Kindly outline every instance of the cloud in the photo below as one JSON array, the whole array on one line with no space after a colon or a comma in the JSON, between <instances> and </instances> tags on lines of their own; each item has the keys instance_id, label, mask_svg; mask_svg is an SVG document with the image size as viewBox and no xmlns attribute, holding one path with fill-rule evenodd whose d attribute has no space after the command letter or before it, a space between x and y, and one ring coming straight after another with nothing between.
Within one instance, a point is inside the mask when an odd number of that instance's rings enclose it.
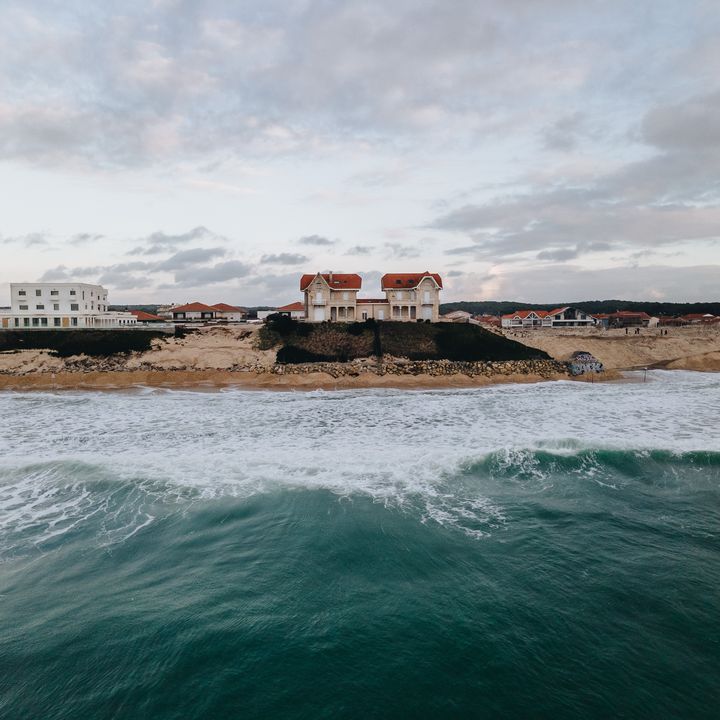
<instances>
[{"instance_id":1,"label":"cloud","mask_svg":"<svg viewBox=\"0 0 720 720\"><path fill-rule=\"evenodd\" d=\"M410 245L404 245L400 243L385 243L384 247L391 253L393 257L405 259L408 258L415 258L420 257L421 253L420 249L418 247Z\"/></svg>"},{"instance_id":2,"label":"cloud","mask_svg":"<svg viewBox=\"0 0 720 720\"><path fill-rule=\"evenodd\" d=\"M684 102L659 106L649 111L644 117L641 127L641 135L644 141L659 148L667 150L686 150L704 152L710 149L720 149L720 91L692 97Z\"/></svg>"},{"instance_id":3,"label":"cloud","mask_svg":"<svg viewBox=\"0 0 720 720\"><path fill-rule=\"evenodd\" d=\"M152 269L152 264L138 261L127 263L122 263L105 266L87 266L69 267L62 265L49 269L39 278L39 282L73 282L79 279L110 285L116 288L130 288L145 287L151 284L151 277L146 273Z\"/></svg>"},{"instance_id":4,"label":"cloud","mask_svg":"<svg viewBox=\"0 0 720 720\"><path fill-rule=\"evenodd\" d=\"M140 244L127 253L131 255L152 255L175 251L178 245L186 244L191 242L204 241L208 240L215 241L220 237L203 226L198 226L184 233L172 235L159 231L153 233L139 240Z\"/></svg>"},{"instance_id":5,"label":"cloud","mask_svg":"<svg viewBox=\"0 0 720 720\"><path fill-rule=\"evenodd\" d=\"M175 273L175 284L181 287L201 287L208 284L215 284L245 277L252 272L252 267L239 261L232 260L209 267L197 268L186 268Z\"/></svg>"},{"instance_id":6,"label":"cloud","mask_svg":"<svg viewBox=\"0 0 720 720\"><path fill-rule=\"evenodd\" d=\"M347 255L368 255L372 253L374 249L374 246L364 245L356 245L349 248L346 252Z\"/></svg>"},{"instance_id":7,"label":"cloud","mask_svg":"<svg viewBox=\"0 0 720 720\"><path fill-rule=\"evenodd\" d=\"M564 264L555 266L545 266L542 272L531 270L504 273L495 276L497 281L493 291L493 296L528 302L561 303L592 299L645 300L662 300L684 302L701 302L717 296L717 279L720 275L720 265L673 267L659 265L640 267L620 267L591 270ZM551 283L546 282L548 274L554 279Z\"/></svg>"},{"instance_id":8,"label":"cloud","mask_svg":"<svg viewBox=\"0 0 720 720\"><path fill-rule=\"evenodd\" d=\"M35 232L22 235L3 238L0 235L0 241L4 244L19 244L28 248L36 246L41 246L48 245L48 236L44 233Z\"/></svg>"},{"instance_id":9,"label":"cloud","mask_svg":"<svg viewBox=\"0 0 720 720\"><path fill-rule=\"evenodd\" d=\"M533 252L542 260L567 260L613 248L628 250L640 248L649 249L691 241L713 241L720 237L720 176L716 173L720 164L719 131L709 125L720 118L720 94L690 100L689 107L665 106L648 111L643 120L643 138L656 146L657 153L646 159L635 161L578 183L572 178L562 178L554 184L533 186L528 190L498 197L482 203L468 203L436 217L430 224L432 228L465 235L472 243L447 250L449 254L471 255L478 259L506 260Z\"/></svg>"},{"instance_id":10,"label":"cloud","mask_svg":"<svg viewBox=\"0 0 720 720\"><path fill-rule=\"evenodd\" d=\"M557 120L543 130L542 135L544 145L547 149L565 151L570 151L576 148L580 139L585 132L586 119L584 113L578 111L562 117Z\"/></svg>"},{"instance_id":11,"label":"cloud","mask_svg":"<svg viewBox=\"0 0 720 720\"><path fill-rule=\"evenodd\" d=\"M308 257L304 255L296 253L280 253L278 254L273 254L263 255L261 258L261 263L268 264L291 265L296 265L303 264L309 261Z\"/></svg>"},{"instance_id":12,"label":"cloud","mask_svg":"<svg viewBox=\"0 0 720 720\"><path fill-rule=\"evenodd\" d=\"M94 243L104 238L104 235L95 233L90 233L85 232L81 233L77 233L69 238L68 243L72 245L82 245Z\"/></svg>"},{"instance_id":13,"label":"cloud","mask_svg":"<svg viewBox=\"0 0 720 720\"><path fill-rule=\"evenodd\" d=\"M301 237L298 241L299 243L304 245L319 246L332 246L337 242L320 235L315 234Z\"/></svg>"},{"instance_id":14,"label":"cloud","mask_svg":"<svg viewBox=\"0 0 720 720\"><path fill-rule=\"evenodd\" d=\"M153 266L153 270L164 271L170 271L183 269L190 266L196 266L226 255L227 251L221 247L212 247L210 248L194 248L178 252L174 254L165 260Z\"/></svg>"}]
</instances>

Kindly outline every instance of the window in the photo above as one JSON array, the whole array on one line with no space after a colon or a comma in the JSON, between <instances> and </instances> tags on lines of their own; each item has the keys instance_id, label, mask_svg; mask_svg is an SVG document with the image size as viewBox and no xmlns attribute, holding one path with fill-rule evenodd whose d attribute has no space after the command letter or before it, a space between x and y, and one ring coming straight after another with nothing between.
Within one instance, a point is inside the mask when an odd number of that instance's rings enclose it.
<instances>
[{"instance_id":1,"label":"window","mask_svg":"<svg viewBox=\"0 0 720 720\"><path fill-rule=\"evenodd\" d=\"M23 318L23 324L26 328L27 327L30 325L30 319L28 318Z\"/></svg>"},{"instance_id":2,"label":"window","mask_svg":"<svg viewBox=\"0 0 720 720\"><path fill-rule=\"evenodd\" d=\"M51 290L50 295L53 296L57 296L59 295L59 291L55 290Z\"/></svg>"},{"instance_id":3,"label":"window","mask_svg":"<svg viewBox=\"0 0 720 720\"><path fill-rule=\"evenodd\" d=\"M58 303L54 303L53 305L53 309L54 311L58 311L60 306L59 305Z\"/></svg>"},{"instance_id":4,"label":"window","mask_svg":"<svg viewBox=\"0 0 720 720\"><path fill-rule=\"evenodd\" d=\"M71 296L75 296L76 295L76 291L71 289L69 292L69 293Z\"/></svg>"},{"instance_id":5,"label":"window","mask_svg":"<svg viewBox=\"0 0 720 720\"><path fill-rule=\"evenodd\" d=\"M21 296L26 296L26 291L24 290L19 290L18 295Z\"/></svg>"},{"instance_id":6,"label":"window","mask_svg":"<svg viewBox=\"0 0 720 720\"><path fill-rule=\"evenodd\" d=\"M349 292L345 291L343 293L343 300L349 300L350 295Z\"/></svg>"},{"instance_id":7,"label":"window","mask_svg":"<svg viewBox=\"0 0 720 720\"><path fill-rule=\"evenodd\" d=\"M71 325L76 326L78 325L78 321L77 317L72 317L71 320Z\"/></svg>"},{"instance_id":8,"label":"window","mask_svg":"<svg viewBox=\"0 0 720 720\"><path fill-rule=\"evenodd\" d=\"M44 310L45 308L44 304L37 304L36 307L37 310Z\"/></svg>"},{"instance_id":9,"label":"window","mask_svg":"<svg viewBox=\"0 0 720 720\"><path fill-rule=\"evenodd\" d=\"M42 290L40 289L36 289L35 291L35 295L38 297L40 297L42 294Z\"/></svg>"},{"instance_id":10,"label":"window","mask_svg":"<svg viewBox=\"0 0 720 720\"><path fill-rule=\"evenodd\" d=\"M19 309L27 311L29 307L29 306L25 304L26 305L19 305Z\"/></svg>"},{"instance_id":11,"label":"window","mask_svg":"<svg viewBox=\"0 0 720 720\"><path fill-rule=\"evenodd\" d=\"M32 318L32 325L35 326L39 326L39 318L34 318L36 317Z\"/></svg>"},{"instance_id":12,"label":"window","mask_svg":"<svg viewBox=\"0 0 720 720\"><path fill-rule=\"evenodd\" d=\"M79 311L79 304L77 303L71 303L70 307L71 311Z\"/></svg>"},{"instance_id":13,"label":"window","mask_svg":"<svg viewBox=\"0 0 720 720\"><path fill-rule=\"evenodd\" d=\"M61 318L54 318L54 326L56 327L60 327L61 325Z\"/></svg>"},{"instance_id":14,"label":"window","mask_svg":"<svg viewBox=\"0 0 720 720\"><path fill-rule=\"evenodd\" d=\"M48 318L44 317L40 319L40 322L41 326L47 327L48 325Z\"/></svg>"},{"instance_id":15,"label":"window","mask_svg":"<svg viewBox=\"0 0 720 720\"><path fill-rule=\"evenodd\" d=\"M82 298L84 301L85 297L85 291L82 291Z\"/></svg>"},{"instance_id":16,"label":"window","mask_svg":"<svg viewBox=\"0 0 720 720\"><path fill-rule=\"evenodd\" d=\"M20 319L18 318L14 318L14 325L15 327L19 327L20 323Z\"/></svg>"}]
</instances>

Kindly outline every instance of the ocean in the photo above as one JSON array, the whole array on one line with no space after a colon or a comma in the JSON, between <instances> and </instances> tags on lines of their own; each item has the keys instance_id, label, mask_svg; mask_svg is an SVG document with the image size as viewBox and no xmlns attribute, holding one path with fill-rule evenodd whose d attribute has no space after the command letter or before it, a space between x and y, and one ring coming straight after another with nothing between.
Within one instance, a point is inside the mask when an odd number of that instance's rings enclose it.
<instances>
[{"instance_id":1,"label":"ocean","mask_svg":"<svg viewBox=\"0 0 720 720\"><path fill-rule=\"evenodd\" d=\"M720 374L653 371L628 383L559 382L443 391L369 390L326 392L197 391L140 388L124 392L0 392L0 717L4 720L258 718L717 718L720 714Z\"/></svg>"}]
</instances>

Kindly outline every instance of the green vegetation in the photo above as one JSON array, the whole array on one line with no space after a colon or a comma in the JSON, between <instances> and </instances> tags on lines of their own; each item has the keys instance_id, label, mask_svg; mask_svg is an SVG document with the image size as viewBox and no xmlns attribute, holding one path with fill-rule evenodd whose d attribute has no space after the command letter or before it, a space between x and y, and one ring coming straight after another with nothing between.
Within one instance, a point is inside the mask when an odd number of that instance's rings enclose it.
<instances>
[{"instance_id":1,"label":"green vegetation","mask_svg":"<svg viewBox=\"0 0 720 720\"><path fill-rule=\"evenodd\" d=\"M444 323L432 324L428 323L376 322L372 320L361 323L301 323L286 317L274 317L258 333L258 347L263 350L277 348L277 362L291 364L324 361L344 362L359 358L388 355L416 360L498 361L507 360L548 359L546 353L500 336L475 325Z\"/></svg>"},{"instance_id":2,"label":"green vegetation","mask_svg":"<svg viewBox=\"0 0 720 720\"><path fill-rule=\"evenodd\" d=\"M690 303L676 303L609 300L586 301L545 304L537 304L512 301L489 301L469 302L465 301L441 304L439 311L443 314L458 310L462 310L475 315L487 314L494 315L508 314L521 309L550 310L568 305L584 310L590 313L603 313L608 314L620 310L643 311L652 316L676 316L693 313L709 313L720 316L720 302Z\"/></svg>"},{"instance_id":3,"label":"green vegetation","mask_svg":"<svg viewBox=\"0 0 720 720\"><path fill-rule=\"evenodd\" d=\"M54 356L67 357L74 355L107 356L134 351L149 351L152 339L169 337L166 333L158 331L126 329L122 330L78 329L80 330L9 330L0 332L0 351L15 351L25 349L39 349L50 350Z\"/></svg>"}]
</instances>

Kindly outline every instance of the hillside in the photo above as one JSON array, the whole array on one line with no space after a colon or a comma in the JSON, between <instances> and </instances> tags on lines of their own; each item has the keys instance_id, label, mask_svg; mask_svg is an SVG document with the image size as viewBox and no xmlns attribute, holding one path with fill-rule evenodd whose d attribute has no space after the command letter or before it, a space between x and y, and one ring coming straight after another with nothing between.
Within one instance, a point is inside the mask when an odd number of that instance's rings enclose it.
<instances>
[{"instance_id":1,"label":"hillside","mask_svg":"<svg viewBox=\"0 0 720 720\"><path fill-rule=\"evenodd\" d=\"M277 361L281 363L297 363L331 361L345 361L374 356L402 357L414 360L498 361L511 360L547 359L546 353L488 331L475 325L443 323L406 323L400 322L326 323L316 324L302 323L286 318L278 318L269 323L259 331L259 347L265 350L277 348Z\"/></svg>"}]
</instances>

